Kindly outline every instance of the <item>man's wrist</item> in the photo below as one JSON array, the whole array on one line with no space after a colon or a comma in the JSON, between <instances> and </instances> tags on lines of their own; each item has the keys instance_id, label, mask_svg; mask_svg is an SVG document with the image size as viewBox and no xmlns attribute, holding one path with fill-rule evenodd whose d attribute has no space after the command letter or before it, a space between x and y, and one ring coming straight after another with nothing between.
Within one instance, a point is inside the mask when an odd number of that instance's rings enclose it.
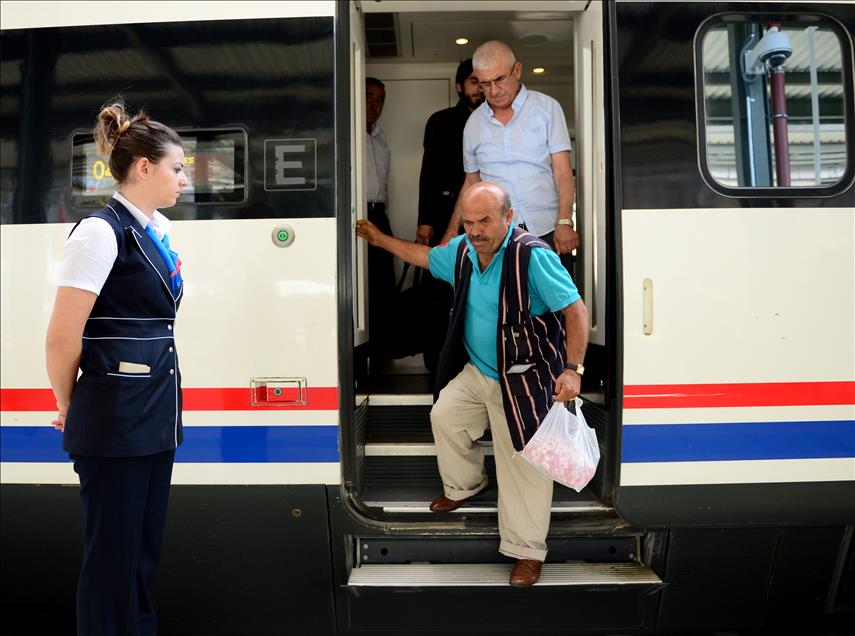
<instances>
[{"instance_id":1,"label":"man's wrist","mask_svg":"<svg viewBox=\"0 0 855 636\"><path fill-rule=\"evenodd\" d=\"M564 365L565 372L569 372L574 373L580 376L584 374L585 369L582 363L571 363L569 362Z\"/></svg>"},{"instance_id":2,"label":"man's wrist","mask_svg":"<svg viewBox=\"0 0 855 636\"><path fill-rule=\"evenodd\" d=\"M571 229L574 229L572 220L569 218L558 218L556 221L556 230L560 226L567 226Z\"/></svg>"}]
</instances>

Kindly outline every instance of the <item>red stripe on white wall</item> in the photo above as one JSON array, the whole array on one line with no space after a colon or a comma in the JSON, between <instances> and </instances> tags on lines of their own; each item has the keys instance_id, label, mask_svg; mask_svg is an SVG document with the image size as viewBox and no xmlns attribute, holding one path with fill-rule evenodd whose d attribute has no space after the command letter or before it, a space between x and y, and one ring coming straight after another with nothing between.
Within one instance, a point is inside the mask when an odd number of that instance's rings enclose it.
<instances>
[{"instance_id":1,"label":"red stripe on white wall","mask_svg":"<svg viewBox=\"0 0 855 636\"><path fill-rule=\"evenodd\" d=\"M778 406L844 405L855 404L855 382L850 381L834 382L751 383L711 384L628 385L624 387L624 409ZM246 388L183 388L184 410L191 411L276 410L288 409L299 410L338 410L338 387L308 387L307 392L307 404L252 405L250 389ZM0 388L0 411L53 411L56 407L52 391L48 389Z\"/></svg>"},{"instance_id":2,"label":"red stripe on white wall","mask_svg":"<svg viewBox=\"0 0 855 636\"><path fill-rule=\"evenodd\" d=\"M285 403L252 406L250 388L183 388L184 411L225 411L248 410L306 410L321 411L326 410L337 411L339 407L337 387L310 387L306 389L307 403L302 405ZM0 390L0 411L56 411L55 397L50 389L32 389L8 388ZM289 398L288 392L296 390L286 388L284 398Z\"/></svg>"},{"instance_id":3,"label":"red stripe on white wall","mask_svg":"<svg viewBox=\"0 0 855 636\"><path fill-rule=\"evenodd\" d=\"M715 384L635 385L624 386L624 409L659 408L747 407L760 406L799 406L855 404L855 382L850 381L834 382L751 383Z\"/></svg>"}]
</instances>

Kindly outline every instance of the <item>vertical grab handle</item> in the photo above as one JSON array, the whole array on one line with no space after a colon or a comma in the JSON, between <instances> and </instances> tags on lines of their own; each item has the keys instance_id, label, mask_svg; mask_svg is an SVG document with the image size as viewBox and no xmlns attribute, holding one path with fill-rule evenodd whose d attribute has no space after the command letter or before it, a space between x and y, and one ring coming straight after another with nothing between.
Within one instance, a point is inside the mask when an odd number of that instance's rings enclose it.
<instances>
[{"instance_id":1,"label":"vertical grab handle","mask_svg":"<svg viewBox=\"0 0 855 636\"><path fill-rule=\"evenodd\" d=\"M651 335L653 331L653 286L652 279L646 278L643 281L643 331L644 335Z\"/></svg>"}]
</instances>

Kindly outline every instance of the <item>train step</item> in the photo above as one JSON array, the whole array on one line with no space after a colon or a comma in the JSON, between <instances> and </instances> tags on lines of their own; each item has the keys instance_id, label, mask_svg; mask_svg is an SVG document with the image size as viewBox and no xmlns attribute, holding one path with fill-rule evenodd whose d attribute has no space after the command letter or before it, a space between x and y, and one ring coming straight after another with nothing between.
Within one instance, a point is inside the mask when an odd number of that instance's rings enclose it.
<instances>
[{"instance_id":1,"label":"train step","mask_svg":"<svg viewBox=\"0 0 855 636\"><path fill-rule=\"evenodd\" d=\"M476 564L387 564L363 565L352 569L346 586L353 588L380 587L391 588L459 587L482 587L507 586L513 563L480 563ZM541 577L535 587L563 586L584 587L640 586L653 587L661 586L662 581L652 570L638 563L596 563L575 562L571 563L545 563L542 568Z\"/></svg>"},{"instance_id":2,"label":"train step","mask_svg":"<svg viewBox=\"0 0 855 636\"><path fill-rule=\"evenodd\" d=\"M423 456L428 457L436 455L435 443L430 439L423 439L411 441L377 442L371 440L374 438L370 438L364 447L365 457L418 456ZM480 441L478 442L483 448L485 455L493 455L493 448L492 441Z\"/></svg>"}]
</instances>

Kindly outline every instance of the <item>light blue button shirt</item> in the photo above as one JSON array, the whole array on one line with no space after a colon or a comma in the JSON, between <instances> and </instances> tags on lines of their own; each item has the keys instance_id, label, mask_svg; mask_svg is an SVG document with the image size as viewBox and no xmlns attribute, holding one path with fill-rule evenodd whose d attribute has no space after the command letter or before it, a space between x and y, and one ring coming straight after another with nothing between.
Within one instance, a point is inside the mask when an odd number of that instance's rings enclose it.
<instances>
[{"instance_id":1,"label":"light blue button shirt","mask_svg":"<svg viewBox=\"0 0 855 636\"><path fill-rule=\"evenodd\" d=\"M433 248L429 255L430 271L433 276L453 284L457 252L460 241L466 240L470 248L468 256L473 264L464 322L464 344L472 362L486 376L498 380L497 335L500 285L505 252L513 228L510 228L500 249L485 270L481 271L477 253L465 235L454 238L446 245ZM576 286L555 252L544 248L533 248L531 254L528 271L528 283L532 315L537 316L550 311L559 311L580 299Z\"/></svg>"},{"instance_id":2,"label":"light blue button shirt","mask_svg":"<svg viewBox=\"0 0 855 636\"><path fill-rule=\"evenodd\" d=\"M512 105L514 115L505 126L495 119L493 110L486 101L473 112L464 129L463 151L464 169L467 173L480 172L480 180L500 183L509 193L515 213L514 224L524 223L529 231L538 236L542 236L554 230L558 209L558 195L552 171L551 154L572 149L563 110L556 100L542 93L527 90L523 84Z\"/></svg>"}]
</instances>

